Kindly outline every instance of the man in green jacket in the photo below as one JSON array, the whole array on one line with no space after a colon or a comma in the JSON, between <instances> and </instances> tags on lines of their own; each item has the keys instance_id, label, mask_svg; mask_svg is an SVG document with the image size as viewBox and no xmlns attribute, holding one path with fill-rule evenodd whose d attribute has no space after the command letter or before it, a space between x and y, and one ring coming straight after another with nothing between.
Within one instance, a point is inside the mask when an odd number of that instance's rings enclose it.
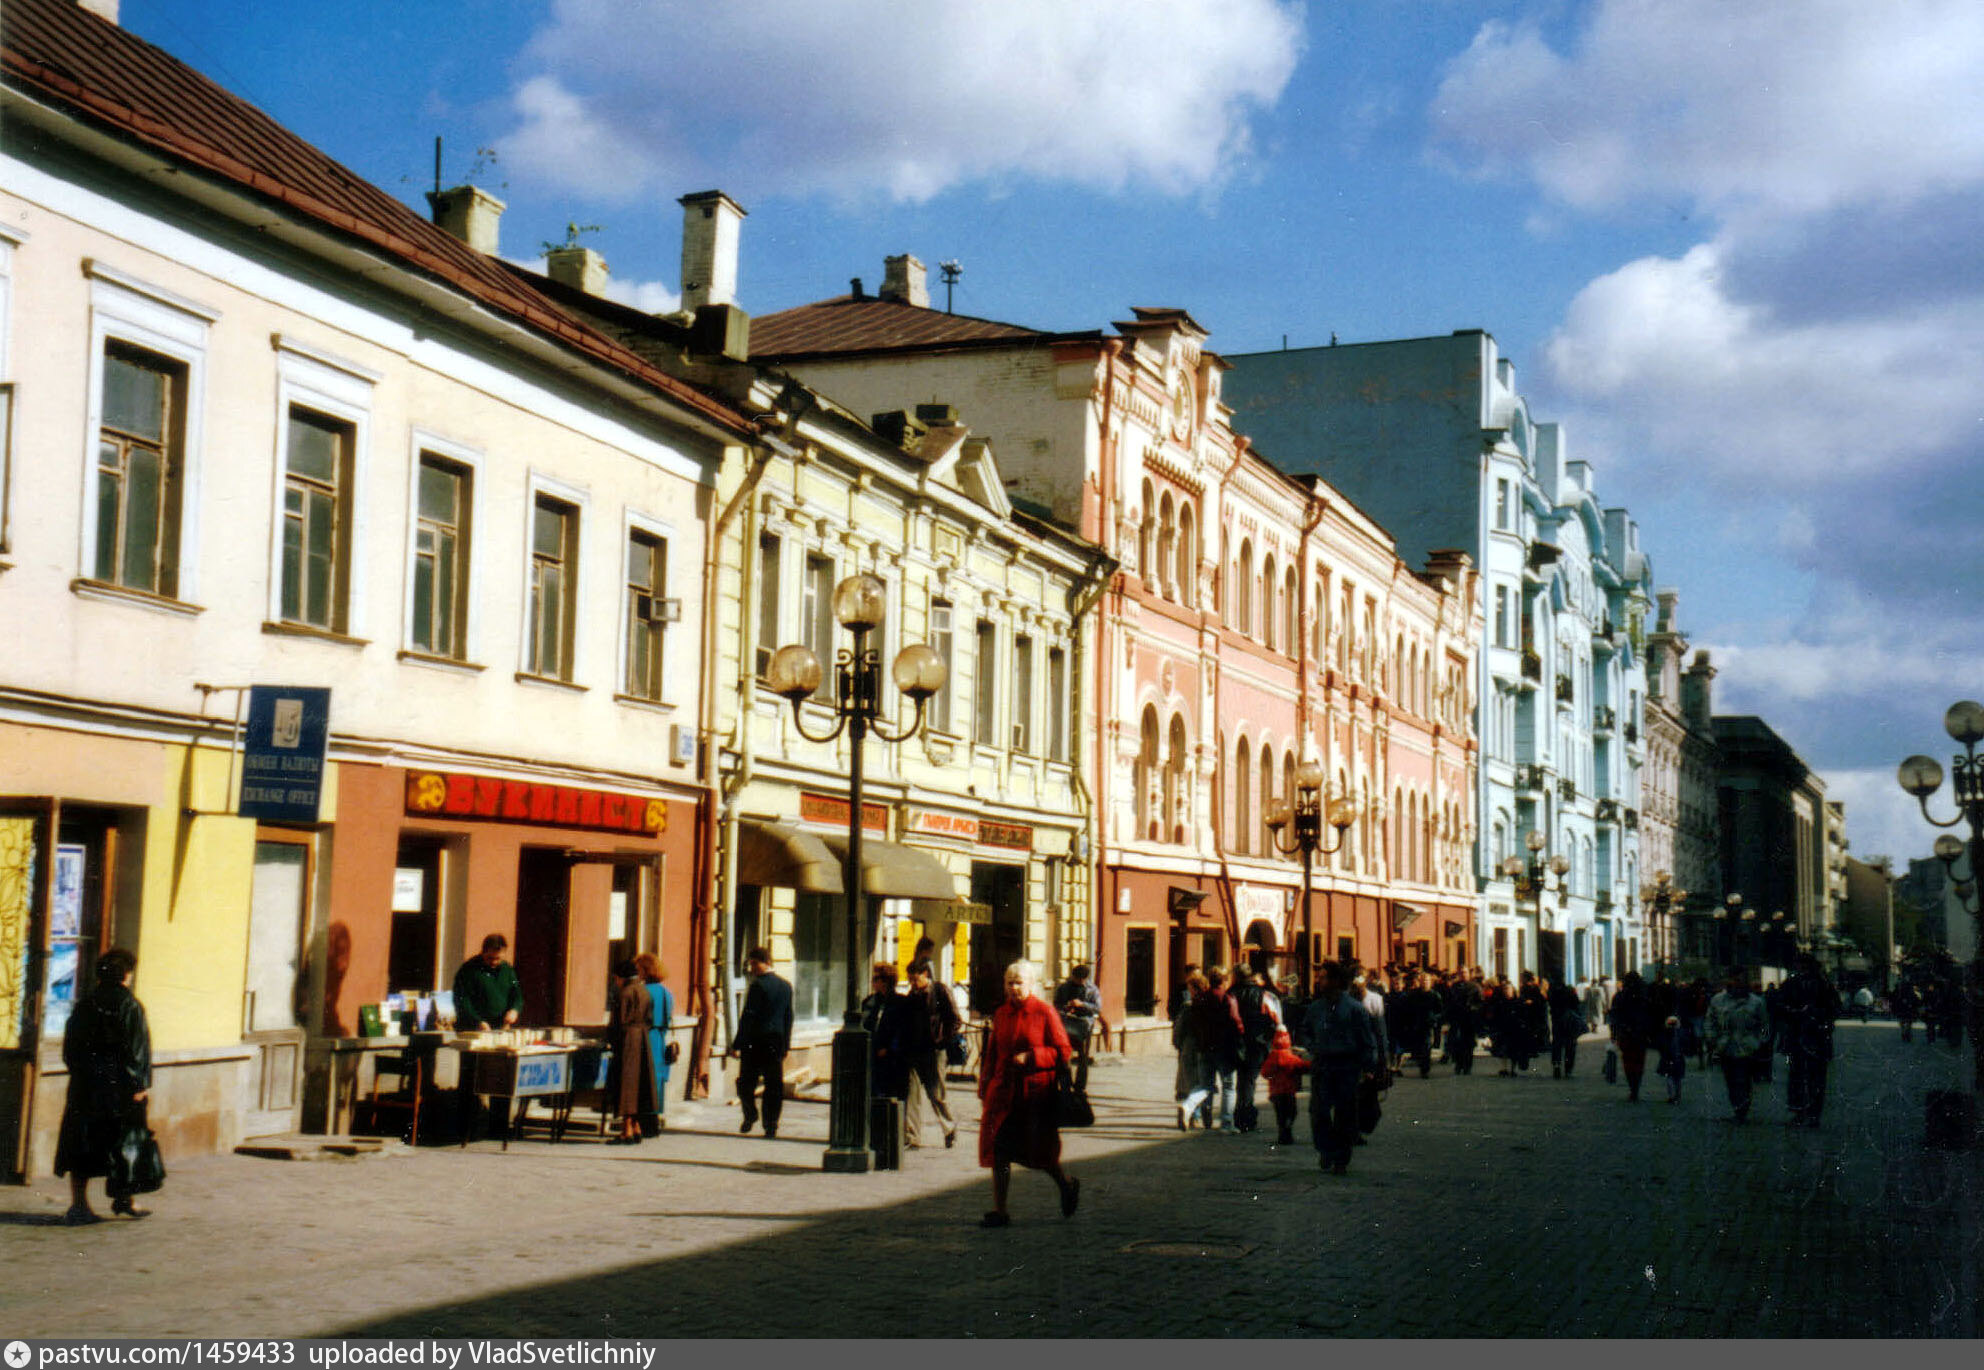
<instances>
[{"instance_id":1,"label":"man in green jacket","mask_svg":"<svg viewBox=\"0 0 1984 1370\"><path fill-rule=\"evenodd\" d=\"M453 984L456 1027L463 1031L508 1028L517 1022L523 1001L521 987L514 966L502 959L508 940L499 932L484 937L480 954L467 960L457 972Z\"/></svg>"}]
</instances>

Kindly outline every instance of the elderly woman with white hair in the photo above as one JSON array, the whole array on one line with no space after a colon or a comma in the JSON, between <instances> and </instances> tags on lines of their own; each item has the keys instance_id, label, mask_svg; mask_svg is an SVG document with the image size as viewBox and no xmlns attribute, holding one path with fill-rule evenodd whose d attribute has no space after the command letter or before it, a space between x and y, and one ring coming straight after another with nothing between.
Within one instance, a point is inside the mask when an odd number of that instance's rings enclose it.
<instances>
[{"instance_id":1,"label":"elderly woman with white hair","mask_svg":"<svg viewBox=\"0 0 1984 1370\"><path fill-rule=\"evenodd\" d=\"M1072 1216L1078 1203L1080 1182L1065 1173L1060 1164L1060 1142L1055 1113L1057 1068L1072 1060L1072 1047L1057 1013L1037 995L1039 972L1033 964L1019 960L1005 969L1004 999L995 1012L981 1063L978 1092L982 1105L979 1157L981 1166L991 1168L994 1208L983 1216L982 1227L1009 1226L1007 1199L1013 1163L1044 1171L1058 1184L1062 1215Z\"/></svg>"}]
</instances>

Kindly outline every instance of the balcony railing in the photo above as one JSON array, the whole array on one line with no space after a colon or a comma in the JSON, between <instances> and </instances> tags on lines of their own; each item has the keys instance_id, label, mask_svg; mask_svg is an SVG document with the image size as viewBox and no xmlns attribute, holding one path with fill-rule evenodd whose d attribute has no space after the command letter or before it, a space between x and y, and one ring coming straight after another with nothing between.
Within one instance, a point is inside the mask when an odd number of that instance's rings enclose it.
<instances>
[{"instance_id":1,"label":"balcony railing","mask_svg":"<svg viewBox=\"0 0 1984 1370\"><path fill-rule=\"evenodd\" d=\"M1558 701L1568 703L1574 701L1574 687L1572 678L1567 674L1560 673L1556 676L1555 685L1555 696Z\"/></svg>"},{"instance_id":2,"label":"balcony railing","mask_svg":"<svg viewBox=\"0 0 1984 1370\"><path fill-rule=\"evenodd\" d=\"M1561 798L1566 801L1574 801L1577 795L1577 788L1574 780L1568 777L1560 777L1558 783L1558 790Z\"/></svg>"},{"instance_id":3,"label":"balcony railing","mask_svg":"<svg viewBox=\"0 0 1984 1370\"><path fill-rule=\"evenodd\" d=\"M1596 814L1597 821L1604 823L1616 823L1619 819L1619 805L1615 799L1602 799L1597 803Z\"/></svg>"},{"instance_id":4,"label":"balcony railing","mask_svg":"<svg viewBox=\"0 0 1984 1370\"><path fill-rule=\"evenodd\" d=\"M1522 655L1521 668L1522 675L1526 678L1540 683L1542 675L1540 655L1533 651L1525 650Z\"/></svg>"},{"instance_id":5,"label":"balcony railing","mask_svg":"<svg viewBox=\"0 0 1984 1370\"><path fill-rule=\"evenodd\" d=\"M1519 790L1532 791L1540 791L1545 788L1545 779L1542 767L1534 763L1519 763L1516 768L1516 786Z\"/></svg>"},{"instance_id":6,"label":"balcony railing","mask_svg":"<svg viewBox=\"0 0 1984 1370\"><path fill-rule=\"evenodd\" d=\"M1625 739L1628 744L1637 744L1639 737L1639 731L1635 723L1628 722L1623 729Z\"/></svg>"},{"instance_id":7,"label":"balcony railing","mask_svg":"<svg viewBox=\"0 0 1984 1370\"><path fill-rule=\"evenodd\" d=\"M1616 725L1616 712L1611 706L1596 706L1593 712L1593 731L1609 733L1613 731Z\"/></svg>"}]
</instances>

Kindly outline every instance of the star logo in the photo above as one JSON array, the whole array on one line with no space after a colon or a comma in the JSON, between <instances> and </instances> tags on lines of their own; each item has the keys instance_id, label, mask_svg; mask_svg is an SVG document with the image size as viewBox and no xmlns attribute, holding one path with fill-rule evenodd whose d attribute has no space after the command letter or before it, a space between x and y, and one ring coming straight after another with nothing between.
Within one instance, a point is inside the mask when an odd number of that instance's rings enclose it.
<instances>
[{"instance_id":1,"label":"star logo","mask_svg":"<svg viewBox=\"0 0 1984 1370\"><path fill-rule=\"evenodd\" d=\"M32 1354L28 1345L22 1340L10 1340L5 1347L4 1354L5 1364L13 1370L21 1370L28 1365Z\"/></svg>"}]
</instances>

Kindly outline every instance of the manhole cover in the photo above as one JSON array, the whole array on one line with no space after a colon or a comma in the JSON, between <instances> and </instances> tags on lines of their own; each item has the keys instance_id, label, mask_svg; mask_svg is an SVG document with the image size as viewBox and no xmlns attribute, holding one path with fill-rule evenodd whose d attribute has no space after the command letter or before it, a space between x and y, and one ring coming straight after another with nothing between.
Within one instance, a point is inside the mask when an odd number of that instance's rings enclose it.
<instances>
[{"instance_id":1,"label":"manhole cover","mask_svg":"<svg viewBox=\"0 0 1984 1370\"><path fill-rule=\"evenodd\" d=\"M1124 1253L1148 1254L1161 1256L1231 1260L1243 1258L1253 1250L1252 1246L1233 1242L1217 1241L1196 1242L1186 1241L1140 1240L1121 1248Z\"/></svg>"}]
</instances>

